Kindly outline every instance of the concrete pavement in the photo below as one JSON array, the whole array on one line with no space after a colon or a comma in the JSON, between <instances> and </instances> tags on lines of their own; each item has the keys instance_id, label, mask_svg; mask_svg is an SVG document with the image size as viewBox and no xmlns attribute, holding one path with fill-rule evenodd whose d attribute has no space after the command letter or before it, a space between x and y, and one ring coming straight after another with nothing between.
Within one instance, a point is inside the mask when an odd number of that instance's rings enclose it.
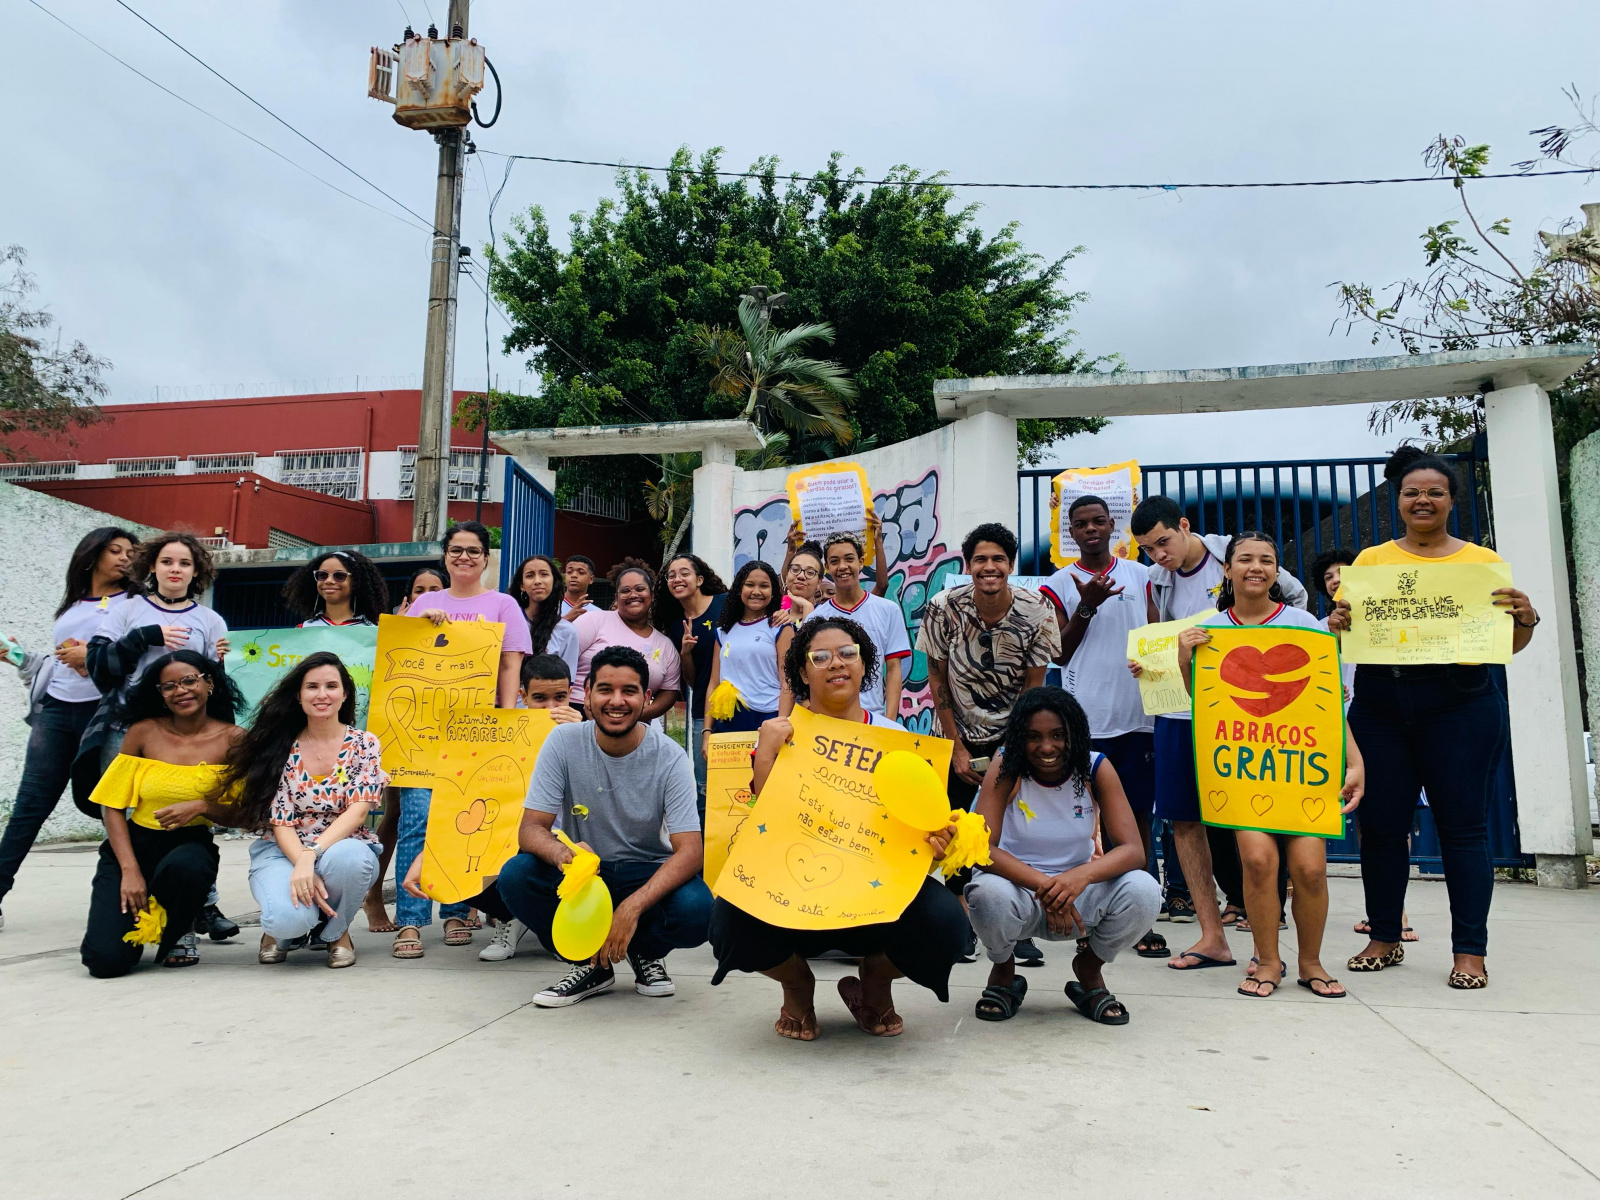
<instances>
[{"instance_id":1,"label":"concrete pavement","mask_svg":"<svg viewBox=\"0 0 1600 1200\"><path fill-rule=\"evenodd\" d=\"M256 929L223 946L205 945L200 966L176 972L145 966L121 981L92 981L76 959L94 854L46 849L30 855L9 898L0 946L0 1154L8 1197L185 1197L795 1197L830 1192L905 1197L1173 1194L1188 1197L1600 1196L1600 1143L1594 1136L1600 973L1600 894L1498 884L1491 928L1490 989L1450 991L1445 886L1414 881L1408 910L1423 939L1402 966L1372 977L1343 973L1361 903L1359 880L1335 878L1326 962L1353 992L1346 1001L1318 1001L1291 984L1268 1002L1237 997L1238 969L1181 974L1129 955L1106 973L1133 1016L1126 1028L1097 1027L1076 1014L1062 994L1071 948L1049 945L1020 1016L1005 1024L980 1023L971 1015L987 966L957 966L949 1006L905 983L895 985L905 1036L875 1041L855 1031L831 987L845 964L818 963L821 1040L804 1046L773 1035L779 990L763 978L735 977L713 990L708 951L674 954L675 998L649 1001L627 988L569 1010L543 1011L527 1003L562 967L538 951L499 965L479 963L473 948L445 948L434 924L420 962L389 958L388 937L357 931L358 966L334 974L305 951L271 969L255 964ZM223 842L223 909L249 911L244 841ZM1179 950L1197 927L1160 925ZM1231 934L1236 958L1249 959L1249 935Z\"/></svg>"}]
</instances>

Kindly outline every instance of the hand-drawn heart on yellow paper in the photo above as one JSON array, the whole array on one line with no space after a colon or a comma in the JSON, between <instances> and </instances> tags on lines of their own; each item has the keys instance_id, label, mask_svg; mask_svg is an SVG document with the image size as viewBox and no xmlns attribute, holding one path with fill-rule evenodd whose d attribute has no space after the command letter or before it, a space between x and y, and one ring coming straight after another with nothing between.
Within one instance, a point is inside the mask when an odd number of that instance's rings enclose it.
<instances>
[{"instance_id":1,"label":"hand-drawn heart on yellow paper","mask_svg":"<svg viewBox=\"0 0 1600 1200\"><path fill-rule=\"evenodd\" d=\"M1272 807L1273 799L1270 795L1256 794L1251 796L1249 803L1252 810L1259 816L1263 816Z\"/></svg>"},{"instance_id":2,"label":"hand-drawn heart on yellow paper","mask_svg":"<svg viewBox=\"0 0 1600 1200\"><path fill-rule=\"evenodd\" d=\"M844 864L838 855L816 851L801 844L790 845L786 852L785 859L789 874L807 891L834 883L843 876Z\"/></svg>"},{"instance_id":3,"label":"hand-drawn heart on yellow paper","mask_svg":"<svg viewBox=\"0 0 1600 1200\"><path fill-rule=\"evenodd\" d=\"M1222 790L1213 790L1207 792L1207 801L1214 811L1220 812L1227 805L1228 799L1227 793Z\"/></svg>"},{"instance_id":4,"label":"hand-drawn heart on yellow paper","mask_svg":"<svg viewBox=\"0 0 1600 1200\"><path fill-rule=\"evenodd\" d=\"M1307 797L1302 800L1301 805L1308 818L1314 822L1320 819L1326 807L1326 801L1320 797Z\"/></svg>"}]
</instances>

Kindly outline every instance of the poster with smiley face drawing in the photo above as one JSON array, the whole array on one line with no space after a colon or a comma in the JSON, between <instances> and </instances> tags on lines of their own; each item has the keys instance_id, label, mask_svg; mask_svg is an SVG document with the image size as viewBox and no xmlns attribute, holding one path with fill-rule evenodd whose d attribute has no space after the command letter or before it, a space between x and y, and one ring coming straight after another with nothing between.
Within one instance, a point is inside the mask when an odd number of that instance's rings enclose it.
<instances>
[{"instance_id":1,"label":"poster with smiley face drawing","mask_svg":"<svg viewBox=\"0 0 1600 1200\"><path fill-rule=\"evenodd\" d=\"M891 817L877 797L872 772L884 753L905 749L928 761L941 781L947 778L953 742L913 732L837 720L797 707L792 713L793 739L778 755L764 787L736 834L713 890L715 894L761 920L788 929L835 929L895 921L915 896L934 863L925 834Z\"/></svg>"},{"instance_id":2,"label":"poster with smiley face drawing","mask_svg":"<svg viewBox=\"0 0 1600 1200\"><path fill-rule=\"evenodd\" d=\"M1339 839L1344 833L1340 792L1344 777L1345 722L1336 635L1314 630L1279 627L1210 627L1211 640L1195 650L1193 712L1196 773L1203 821L1212 826Z\"/></svg>"}]
</instances>

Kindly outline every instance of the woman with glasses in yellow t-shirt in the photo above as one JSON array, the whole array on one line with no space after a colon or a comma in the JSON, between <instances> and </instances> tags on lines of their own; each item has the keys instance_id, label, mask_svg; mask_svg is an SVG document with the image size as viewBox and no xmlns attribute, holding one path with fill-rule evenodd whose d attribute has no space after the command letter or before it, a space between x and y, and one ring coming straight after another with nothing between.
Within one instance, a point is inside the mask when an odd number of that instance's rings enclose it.
<instances>
[{"instance_id":1,"label":"woman with glasses in yellow t-shirt","mask_svg":"<svg viewBox=\"0 0 1600 1200\"><path fill-rule=\"evenodd\" d=\"M1448 981L1453 988L1478 989L1486 986L1487 919L1492 896L1493 870L1488 846L1487 815L1497 770L1510 741L1506 698L1489 665L1463 663L1411 666L1358 665L1348 721L1367 764L1367 792L1360 810L1362 876L1371 931L1369 945L1346 964L1350 971L1379 971L1403 962L1403 910L1409 873L1408 839L1419 789L1425 789L1438 834L1451 907L1454 962ZM1385 478L1394 490L1405 535L1360 552L1353 566L1502 562L1495 552L1450 534L1449 520L1460 484L1450 462L1414 447L1401 447L1385 465ZM1513 653L1526 647L1540 618L1523 592L1510 587L1495 590L1493 604L1509 611L1514 622ZM1341 598L1328 618L1330 632L1350 629L1350 604Z\"/></svg>"}]
</instances>

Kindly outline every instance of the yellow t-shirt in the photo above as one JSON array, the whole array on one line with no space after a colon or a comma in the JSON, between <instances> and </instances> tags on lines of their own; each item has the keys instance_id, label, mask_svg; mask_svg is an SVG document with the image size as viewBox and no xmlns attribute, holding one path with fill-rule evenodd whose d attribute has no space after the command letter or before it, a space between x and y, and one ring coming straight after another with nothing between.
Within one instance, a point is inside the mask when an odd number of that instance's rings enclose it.
<instances>
[{"instance_id":1,"label":"yellow t-shirt","mask_svg":"<svg viewBox=\"0 0 1600 1200\"><path fill-rule=\"evenodd\" d=\"M208 798L215 792L221 768L208 764L185 766L120 754L113 761L91 794L90 801L108 808L132 810L128 819L143 827L159 831L163 828L155 815L158 810L177 803ZM193 826L211 824L205 817L197 817L187 824Z\"/></svg>"},{"instance_id":2,"label":"yellow t-shirt","mask_svg":"<svg viewBox=\"0 0 1600 1200\"><path fill-rule=\"evenodd\" d=\"M1469 542L1452 554L1440 557L1426 557L1413 554L1403 549L1394 540L1361 550L1353 565L1362 566L1385 565L1407 565L1413 563L1435 564L1500 562L1504 561L1494 550Z\"/></svg>"}]
</instances>

